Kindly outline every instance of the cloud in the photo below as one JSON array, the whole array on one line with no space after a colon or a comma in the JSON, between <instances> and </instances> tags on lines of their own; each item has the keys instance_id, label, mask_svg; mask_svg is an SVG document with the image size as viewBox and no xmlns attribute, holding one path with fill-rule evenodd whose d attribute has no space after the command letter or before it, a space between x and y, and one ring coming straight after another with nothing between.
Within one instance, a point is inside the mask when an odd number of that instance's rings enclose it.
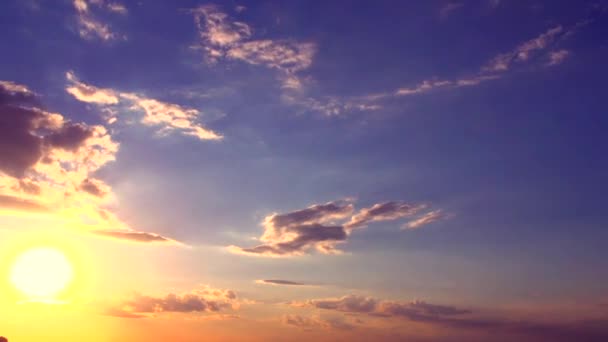
<instances>
[{"instance_id":1,"label":"cloud","mask_svg":"<svg viewBox=\"0 0 608 342\"><path fill-rule=\"evenodd\" d=\"M256 283L260 284L275 285L298 286L308 286L308 284L297 282L287 280L269 279L267 280L256 280Z\"/></svg>"},{"instance_id":2,"label":"cloud","mask_svg":"<svg viewBox=\"0 0 608 342\"><path fill-rule=\"evenodd\" d=\"M484 313L475 313L470 309L447 305L437 305L418 300L408 302L404 301L382 300L371 297L352 295L348 295L340 298L316 299L300 302L290 302L291 307L312 308L327 311L341 312L347 315L364 315L381 319L403 320L418 323L430 324L437 327L443 327L452 329L452 333L459 331L473 331L491 336L494 340L498 337L506 340L541 341L570 341L574 340L597 341L604 341L608 336L608 331L605 319L569 321L556 320L552 322L513 318L509 315L498 317L494 314L491 318L484 317ZM295 318L290 322L295 326L313 326L314 322Z\"/></svg>"},{"instance_id":3,"label":"cloud","mask_svg":"<svg viewBox=\"0 0 608 342\"><path fill-rule=\"evenodd\" d=\"M174 131L178 131L185 135L192 136L202 140L221 140L223 136L211 130L196 122L196 119L202 114L199 110L161 101L138 94L132 93L122 92L112 89L105 89L86 84L78 80L78 79L72 71L66 73L66 78L70 84L65 90L81 102L93 103L104 106L106 117L108 123L113 123L117 121L118 110L114 107L124 104L127 108L119 108L122 110L135 111L143 113L141 123L147 126L152 126L159 127L159 134L165 135Z\"/></svg>"},{"instance_id":4,"label":"cloud","mask_svg":"<svg viewBox=\"0 0 608 342\"><path fill-rule=\"evenodd\" d=\"M511 51L497 55L481 66L477 73L452 80L430 79L425 80L414 86L405 87L399 88L391 93L383 93L376 95L376 99L386 98L392 95L397 97L418 95L441 89L450 89L462 87L476 86L484 82L499 79L507 72L518 66L522 66L528 64L532 64L538 66L537 57L546 53L546 50L552 47L560 41L573 34L581 27L587 24L589 21L582 21L569 28L565 28L560 25L555 26L534 38L520 44ZM561 64L569 55L569 51L563 49L549 52L547 65L551 66ZM442 8L454 10L460 6L454 8L455 3L450 3ZM499 5L499 1L495 1L495 6Z\"/></svg>"},{"instance_id":5,"label":"cloud","mask_svg":"<svg viewBox=\"0 0 608 342\"><path fill-rule=\"evenodd\" d=\"M371 207L362 209L355 215L351 219L347 224L346 227L350 229L361 227L371 222L394 220L414 215L427 206L423 205L413 204L399 201L391 201L387 202L375 204Z\"/></svg>"},{"instance_id":6,"label":"cloud","mask_svg":"<svg viewBox=\"0 0 608 342\"><path fill-rule=\"evenodd\" d=\"M72 71L68 71L65 75L71 86L66 87L66 91L80 101L90 103L109 105L112 104L118 104L119 100L117 93L111 89L103 89L82 83L78 79Z\"/></svg>"},{"instance_id":7,"label":"cloud","mask_svg":"<svg viewBox=\"0 0 608 342\"><path fill-rule=\"evenodd\" d=\"M342 252L336 248L338 244L345 242L353 229L363 227L368 223L381 221L394 220L410 216L416 213L426 206L410 204L399 201L393 201L376 204L369 208L364 208L354 215L354 206L349 199L313 205L307 208L283 214L274 213L266 216L262 223L264 232L260 238L262 244L247 248L229 245L228 250L234 253L255 256L282 257L303 255L314 249L323 254L338 254Z\"/></svg>"},{"instance_id":8,"label":"cloud","mask_svg":"<svg viewBox=\"0 0 608 342\"><path fill-rule=\"evenodd\" d=\"M327 319L322 318L314 316L310 317L305 317L298 315L289 314L285 315L281 318L281 322L285 325L302 329L307 331L319 328L326 329L331 329L350 330L355 327L351 324L346 322L342 319L335 318Z\"/></svg>"},{"instance_id":9,"label":"cloud","mask_svg":"<svg viewBox=\"0 0 608 342\"><path fill-rule=\"evenodd\" d=\"M293 82L294 73L306 69L311 65L316 49L315 45L311 43L304 43L287 40L256 40L250 39L253 31L248 24L232 20L216 6L206 5L192 10L203 46L208 61L214 63L223 58L242 61L249 64L266 66L280 71L292 77Z\"/></svg>"},{"instance_id":10,"label":"cloud","mask_svg":"<svg viewBox=\"0 0 608 342\"><path fill-rule=\"evenodd\" d=\"M417 218L404 224L402 228L405 229L416 229L421 227L432 223L442 219L446 218L446 214L445 214L440 210L436 210L434 211L428 212Z\"/></svg>"},{"instance_id":11,"label":"cloud","mask_svg":"<svg viewBox=\"0 0 608 342\"><path fill-rule=\"evenodd\" d=\"M17 197L5 195L0 195L0 208L16 209L31 212L48 212L49 208L41 204L34 201Z\"/></svg>"},{"instance_id":12,"label":"cloud","mask_svg":"<svg viewBox=\"0 0 608 342\"><path fill-rule=\"evenodd\" d=\"M170 293L164 296L160 297L147 296L139 294L135 294L118 305L108 309L106 313L114 316L131 318L132 317L149 317L148 314L172 313L194 313L217 312L225 310L237 310L241 302L233 290L219 289L215 289L205 286L190 292L181 294Z\"/></svg>"},{"instance_id":13,"label":"cloud","mask_svg":"<svg viewBox=\"0 0 608 342\"><path fill-rule=\"evenodd\" d=\"M545 49L559 37L565 33L564 28L560 25L559 25L549 29L537 37L521 44L511 51L506 53L500 54L492 59L489 63L482 68L482 70L492 72L503 72L508 70L516 63L520 63L528 61L534 54Z\"/></svg>"},{"instance_id":14,"label":"cloud","mask_svg":"<svg viewBox=\"0 0 608 342\"><path fill-rule=\"evenodd\" d=\"M244 254L266 256L280 256L301 255L313 247L322 253L336 253L335 245L346 240L347 234L343 226L337 225L329 226L324 224L338 219L342 219L350 215L354 208L351 202L343 201L337 201L323 204L317 204L304 209L284 214L271 214L263 220L264 233L260 239L264 244L249 248L242 248L234 246L228 247L232 252Z\"/></svg>"},{"instance_id":15,"label":"cloud","mask_svg":"<svg viewBox=\"0 0 608 342\"><path fill-rule=\"evenodd\" d=\"M115 13L126 14L127 10L125 6L117 2L108 2L101 0L73 0L72 3L76 11L79 30L79 35L86 40L96 38L107 41L119 38L119 35L112 31L109 25L102 22L92 13L92 6L93 6Z\"/></svg>"},{"instance_id":16,"label":"cloud","mask_svg":"<svg viewBox=\"0 0 608 342\"><path fill-rule=\"evenodd\" d=\"M41 212L60 217L73 225L89 231L105 231L110 227L124 234L115 233L114 237L132 241L149 242L162 240L158 235L134 231L129 226L103 207L112 202L112 189L102 181L94 177L95 172L115 159L119 146L104 126L72 122L60 114L41 110L37 95L24 86L3 80L0 84L0 165L0 206L14 211Z\"/></svg>"},{"instance_id":17,"label":"cloud","mask_svg":"<svg viewBox=\"0 0 608 342\"><path fill-rule=\"evenodd\" d=\"M129 230L96 230L91 233L103 236L123 240L136 242L151 243L170 243L172 244L177 242L173 240L154 233L133 231Z\"/></svg>"},{"instance_id":18,"label":"cloud","mask_svg":"<svg viewBox=\"0 0 608 342\"><path fill-rule=\"evenodd\" d=\"M549 54L549 60L548 65L550 66L554 66L562 63L570 54L571 53L567 50L564 49L556 51L551 51Z\"/></svg>"},{"instance_id":19,"label":"cloud","mask_svg":"<svg viewBox=\"0 0 608 342\"><path fill-rule=\"evenodd\" d=\"M430 304L423 301L402 302L398 301L380 300L370 297L354 295L348 295L340 298L318 299L291 303L292 306L299 307L313 307L318 309L331 310L347 313L351 313L366 314L381 317L397 317L417 321L434 320L442 317L457 316L471 314L470 310L458 308L450 306Z\"/></svg>"},{"instance_id":20,"label":"cloud","mask_svg":"<svg viewBox=\"0 0 608 342\"><path fill-rule=\"evenodd\" d=\"M221 140L223 136L199 124L195 123L195 119L201 114L198 110L193 108L186 108L176 104L168 103L149 98L143 97L133 94L121 93L121 98L131 101L132 105L131 109L137 109L143 111L144 115L141 121L144 125L151 126L161 126L159 133L164 134L173 131L179 131L186 135L193 136L201 140Z\"/></svg>"},{"instance_id":21,"label":"cloud","mask_svg":"<svg viewBox=\"0 0 608 342\"><path fill-rule=\"evenodd\" d=\"M430 80L426 80L416 86L409 88L399 88L394 94L398 96L402 96L418 94L427 92L437 88L444 87L451 85L453 82L445 80L439 81Z\"/></svg>"},{"instance_id":22,"label":"cloud","mask_svg":"<svg viewBox=\"0 0 608 342\"><path fill-rule=\"evenodd\" d=\"M200 41L200 47L208 64L213 65L221 61L234 61L263 67L275 71L283 93L281 97L286 104L296 106L309 111L319 112L328 116L338 115L353 111L377 111L381 106L366 99L346 98L331 96L321 98L306 96L306 85L310 82L310 78L302 74L312 66L317 50L317 46L314 42L306 41L296 41L292 39L254 39L254 30L249 24L235 20L214 5L204 5L192 10Z\"/></svg>"}]
</instances>

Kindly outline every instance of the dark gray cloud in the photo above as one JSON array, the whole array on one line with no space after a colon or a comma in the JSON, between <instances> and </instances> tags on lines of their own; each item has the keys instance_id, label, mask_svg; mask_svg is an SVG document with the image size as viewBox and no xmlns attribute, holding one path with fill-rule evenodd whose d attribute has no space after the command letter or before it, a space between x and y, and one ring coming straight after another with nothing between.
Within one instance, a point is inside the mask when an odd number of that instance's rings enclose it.
<instances>
[{"instance_id":1,"label":"dark gray cloud","mask_svg":"<svg viewBox=\"0 0 608 342\"><path fill-rule=\"evenodd\" d=\"M38 103L35 97L31 92L24 90L19 91L8 87L0 81L0 156L0 171L16 178L22 178L27 170L33 166L53 148L75 151L94 133L92 128L81 124L66 122L61 115L46 112L38 108Z\"/></svg>"},{"instance_id":2,"label":"dark gray cloud","mask_svg":"<svg viewBox=\"0 0 608 342\"><path fill-rule=\"evenodd\" d=\"M0 207L3 208L16 209L25 211L44 212L49 211L49 208L37 202L30 200L12 196L6 195L0 195Z\"/></svg>"},{"instance_id":3,"label":"dark gray cloud","mask_svg":"<svg viewBox=\"0 0 608 342\"><path fill-rule=\"evenodd\" d=\"M132 241L137 242L151 243L155 242L166 243L175 243L175 241L157 234L152 233L135 231L117 230L96 230L91 233L99 235L117 239Z\"/></svg>"}]
</instances>

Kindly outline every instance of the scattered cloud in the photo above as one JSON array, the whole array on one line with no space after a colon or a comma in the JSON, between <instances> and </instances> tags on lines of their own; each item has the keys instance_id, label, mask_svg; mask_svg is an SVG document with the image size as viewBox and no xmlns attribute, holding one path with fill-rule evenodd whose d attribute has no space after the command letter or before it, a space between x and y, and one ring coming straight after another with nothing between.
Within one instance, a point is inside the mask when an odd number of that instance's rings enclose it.
<instances>
[{"instance_id":1,"label":"scattered cloud","mask_svg":"<svg viewBox=\"0 0 608 342\"><path fill-rule=\"evenodd\" d=\"M107 309L106 314L114 316L129 318L149 317L149 314L174 313L200 313L217 312L225 310L235 310L239 308L241 302L233 290L219 289L212 288L205 286L187 293L180 294L170 293L161 297L147 296L139 294L135 294L118 305Z\"/></svg>"},{"instance_id":2,"label":"scattered cloud","mask_svg":"<svg viewBox=\"0 0 608 342\"><path fill-rule=\"evenodd\" d=\"M426 80L414 87L397 89L394 95L400 96L404 96L417 94L424 93L437 88L444 87L451 85L452 83L451 81L443 80L439 81L431 80Z\"/></svg>"},{"instance_id":3,"label":"scattered cloud","mask_svg":"<svg viewBox=\"0 0 608 342\"><path fill-rule=\"evenodd\" d=\"M301 82L297 76L297 72L307 69L312 63L316 50L316 44L305 42L297 42L290 40L252 39L253 30L248 24L234 20L214 5L205 5L192 10L201 40L201 46L204 52L207 62L213 64L222 59L239 61L254 65L258 65L277 70L281 74L279 78L283 80L285 88L301 88Z\"/></svg>"},{"instance_id":4,"label":"scattered cloud","mask_svg":"<svg viewBox=\"0 0 608 342\"><path fill-rule=\"evenodd\" d=\"M344 319L340 318L322 318L317 316L307 317L300 316L300 315L289 314L285 315L281 318L281 322L285 325L293 327L302 329L306 331L317 329L319 328L324 329L331 329L350 330L354 328L354 325L345 321Z\"/></svg>"},{"instance_id":5,"label":"scattered cloud","mask_svg":"<svg viewBox=\"0 0 608 342\"><path fill-rule=\"evenodd\" d=\"M305 255L313 248L323 254L338 254L342 252L336 248L338 244L345 242L354 228L360 228L372 222L395 220L413 215L423 209L426 206L409 204L404 202L394 201L376 204L369 208L364 208L354 215L354 206L351 200L345 200L320 204L316 204L304 209L282 214L275 213L267 216L262 223L264 232L260 239L262 244L248 248L229 246L229 250L234 253L255 256L280 257Z\"/></svg>"},{"instance_id":6,"label":"scattered cloud","mask_svg":"<svg viewBox=\"0 0 608 342\"><path fill-rule=\"evenodd\" d=\"M566 33L565 29L560 25L559 25L549 29L537 37L521 44L513 50L509 52L500 54L495 57L486 65L482 69L483 71L490 72L503 72L509 70L514 64L518 63L527 62L535 54L545 49L557 39Z\"/></svg>"},{"instance_id":7,"label":"scattered cloud","mask_svg":"<svg viewBox=\"0 0 608 342\"><path fill-rule=\"evenodd\" d=\"M96 7L110 12L122 14L127 14L127 9L123 4L116 2L109 2L102 0L73 0L72 3L76 11L79 30L79 35L85 39L90 39L97 38L106 41L113 40L121 37L113 31L108 24L101 22L92 12L92 7Z\"/></svg>"},{"instance_id":8,"label":"scattered cloud","mask_svg":"<svg viewBox=\"0 0 608 342\"><path fill-rule=\"evenodd\" d=\"M66 87L66 91L80 101L90 103L108 105L118 104L119 100L118 95L113 89L102 89L80 82L72 71L66 72L66 77L71 86Z\"/></svg>"},{"instance_id":9,"label":"scattered cloud","mask_svg":"<svg viewBox=\"0 0 608 342\"><path fill-rule=\"evenodd\" d=\"M197 109L183 107L179 105L160 101L155 99L143 97L135 94L126 93L122 93L120 97L132 102L131 109L142 110L144 113L141 123L148 126L157 126L161 127L159 131L161 135L174 131L179 131L186 135L193 136L201 140L221 140L223 136L195 122L200 113Z\"/></svg>"},{"instance_id":10,"label":"scattered cloud","mask_svg":"<svg viewBox=\"0 0 608 342\"><path fill-rule=\"evenodd\" d=\"M573 34L581 27L587 24L587 21L582 21L567 29L560 25L553 27L536 37L520 44L514 49L508 52L499 54L483 65L477 73L454 80L431 79L425 80L415 86L403 87L396 90L392 93L396 97L418 95L441 89L446 89L464 87L475 86L487 81L499 79L507 72L518 66L522 66L528 64L539 65L536 61L538 56L546 55L548 49L554 46L560 41ZM564 49L549 52L547 57L549 61L546 64L551 66L561 64L569 55L569 51ZM386 98L391 96L391 93L382 93L376 95L376 99ZM455 10L459 7L449 6L456 3L450 3L442 8ZM499 1L495 1L495 6L498 6Z\"/></svg>"},{"instance_id":11,"label":"scattered cloud","mask_svg":"<svg viewBox=\"0 0 608 342\"><path fill-rule=\"evenodd\" d=\"M470 314L470 310L450 306L430 304L423 301L402 302L400 301L380 300L370 297L354 295L348 295L340 298L318 299L301 302L294 302L290 305L297 307L313 307L318 309L331 310L347 313L367 314L379 317L393 317L404 318L414 321L430 321L446 317L465 315Z\"/></svg>"},{"instance_id":12,"label":"scattered cloud","mask_svg":"<svg viewBox=\"0 0 608 342\"><path fill-rule=\"evenodd\" d=\"M345 226L350 229L362 227L371 222L394 220L414 215L427 206L423 205L420 205L397 201L391 201L387 202L375 204L371 207L362 209L355 215L351 219Z\"/></svg>"},{"instance_id":13,"label":"scattered cloud","mask_svg":"<svg viewBox=\"0 0 608 342\"><path fill-rule=\"evenodd\" d=\"M549 54L549 60L548 65L550 66L554 66L560 64L567 59L567 58L570 54L571 53L567 50L563 49L555 51L551 51Z\"/></svg>"},{"instance_id":14,"label":"scattered cloud","mask_svg":"<svg viewBox=\"0 0 608 342\"><path fill-rule=\"evenodd\" d=\"M104 106L107 122L112 123L117 121L118 110L113 107L120 105L127 105L120 110L129 111L135 111L143 113L141 123L147 126L159 127L158 134L163 135L176 131L189 136L193 136L201 140L220 140L224 137L196 122L201 113L199 110L165 102L134 93L121 92L113 89L100 88L80 82L72 71L66 73L66 77L69 83L65 90L80 101Z\"/></svg>"},{"instance_id":15,"label":"scattered cloud","mask_svg":"<svg viewBox=\"0 0 608 342\"><path fill-rule=\"evenodd\" d=\"M446 218L448 216L441 210L433 210L435 211L428 212L417 218L411 221L410 221L403 225L403 229L416 229L421 227Z\"/></svg>"}]
</instances>

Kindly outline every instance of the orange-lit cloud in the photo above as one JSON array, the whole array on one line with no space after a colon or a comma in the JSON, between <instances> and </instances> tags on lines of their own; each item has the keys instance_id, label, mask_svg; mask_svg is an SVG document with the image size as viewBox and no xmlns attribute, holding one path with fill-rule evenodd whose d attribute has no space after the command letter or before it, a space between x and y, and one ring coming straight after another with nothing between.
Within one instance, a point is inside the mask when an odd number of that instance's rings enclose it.
<instances>
[{"instance_id":1,"label":"orange-lit cloud","mask_svg":"<svg viewBox=\"0 0 608 342\"><path fill-rule=\"evenodd\" d=\"M0 160L0 210L46 213L86 231L118 230L125 233L113 237L136 241L148 242L142 239L132 239L132 234L149 234L135 231L103 207L111 203L113 198L111 188L101 180L94 176L95 172L110 162L114 161L119 146L104 126L72 122L59 113L54 113L41 109L38 96L25 86L5 81L0 84L0 152L3 156Z\"/></svg>"}]
</instances>

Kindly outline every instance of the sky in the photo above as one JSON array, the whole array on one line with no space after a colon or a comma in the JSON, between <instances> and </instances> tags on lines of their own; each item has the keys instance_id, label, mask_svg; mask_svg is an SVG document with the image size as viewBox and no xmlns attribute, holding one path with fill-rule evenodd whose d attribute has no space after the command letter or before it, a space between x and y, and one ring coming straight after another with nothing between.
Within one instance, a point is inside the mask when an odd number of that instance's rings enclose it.
<instances>
[{"instance_id":1,"label":"sky","mask_svg":"<svg viewBox=\"0 0 608 342\"><path fill-rule=\"evenodd\" d=\"M603 0L247 1L8 0L0 2L0 310L0 333L11 341L304 341L608 341L607 211L604 207L608 184L606 79L608 75L608 2ZM37 248L52 248L64 256L73 272L61 290L42 298L14 279L19 270L43 290L60 279L61 268L46 258L18 268L20 257Z\"/></svg>"}]
</instances>

